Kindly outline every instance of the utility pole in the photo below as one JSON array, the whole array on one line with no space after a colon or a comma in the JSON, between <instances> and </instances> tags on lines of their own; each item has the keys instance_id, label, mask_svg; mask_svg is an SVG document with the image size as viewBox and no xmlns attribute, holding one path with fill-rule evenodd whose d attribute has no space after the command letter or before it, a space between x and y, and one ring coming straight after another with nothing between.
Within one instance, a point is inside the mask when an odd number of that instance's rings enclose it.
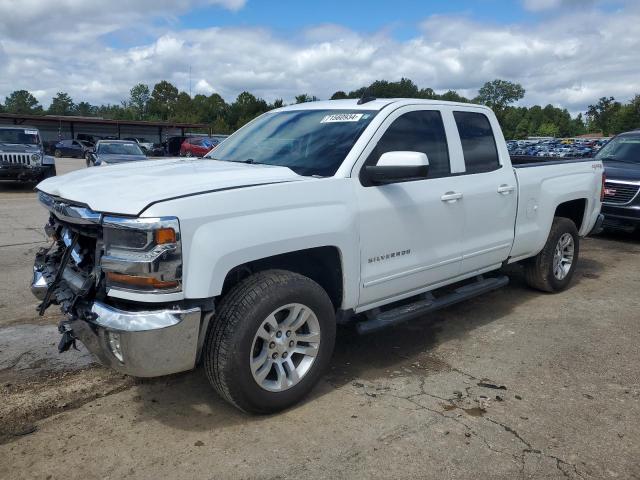
<instances>
[{"instance_id":1,"label":"utility pole","mask_svg":"<svg viewBox=\"0 0 640 480\"><path fill-rule=\"evenodd\" d=\"M189 95L190 99L192 96L192 92L191 87L192 83L191 78L191 65L189 65Z\"/></svg>"}]
</instances>

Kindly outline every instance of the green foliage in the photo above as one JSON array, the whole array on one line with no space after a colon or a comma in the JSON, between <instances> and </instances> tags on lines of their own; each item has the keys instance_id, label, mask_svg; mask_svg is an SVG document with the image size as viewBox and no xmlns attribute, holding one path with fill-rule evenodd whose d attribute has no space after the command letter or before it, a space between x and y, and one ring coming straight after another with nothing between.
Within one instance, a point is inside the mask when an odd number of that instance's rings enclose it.
<instances>
[{"instance_id":1,"label":"green foliage","mask_svg":"<svg viewBox=\"0 0 640 480\"><path fill-rule=\"evenodd\" d=\"M477 103L481 103L490 107L497 113L501 112L509 105L514 102L523 98L525 94L525 89L519 84L499 79L494 80L486 83L479 89L478 96L475 100Z\"/></svg>"},{"instance_id":2,"label":"green foliage","mask_svg":"<svg viewBox=\"0 0 640 480\"><path fill-rule=\"evenodd\" d=\"M75 114L76 107L71 97L65 92L58 92L54 98L53 98L48 110L48 114L55 115L71 115Z\"/></svg>"},{"instance_id":3,"label":"green foliage","mask_svg":"<svg viewBox=\"0 0 640 480\"><path fill-rule=\"evenodd\" d=\"M300 94L295 97L295 103L297 104L311 102L316 101L318 100L316 96L311 96L307 94Z\"/></svg>"},{"instance_id":4,"label":"green foliage","mask_svg":"<svg viewBox=\"0 0 640 480\"><path fill-rule=\"evenodd\" d=\"M149 102L149 113L154 119L165 120L173 119L178 99L179 91L175 86L166 80L162 80L154 86Z\"/></svg>"},{"instance_id":5,"label":"green foliage","mask_svg":"<svg viewBox=\"0 0 640 480\"><path fill-rule=\"evenodd\" d=\"M43 112L42 107L34 96L28 90L18 90L11 93L5 100L5 108L7 113L18 114L42 114Z\"/></svg>"},{"instance_id":6,"label":"green foliage","mask_svg":"<svg viewBox=\"0 0 640 480\"><path fill-rule=\"evenodd\" d=\"M129 105L135 112L137 119L142 120L144 119L147 112L149 102L151 98L149 87L145 84L140 83L131 88L130 92Z\"/></svg>"},{"instance_id":7,"label":"green foliage","mask_svg":"<svg viewBox=\"0 0 640 480\"><path fill-rule=\"evenodd\" d=\"M589 131L601 131L604 135L608 135L640 128L640 95L636 95L629 104L622 104L618 102L612 97L603 97L594 105L589 106L587 112L587 123Z\"/></svg>"},{"instance_id":8,"label":"green foliage","mask_svg":"<svg viewBox=\"0 0 640 480\"><path fill-rule=\"evenodd\" d=\"M146 84L137 84L130 90L128 98L122 101L120 105L106 105L94 106L87 102L75 104L67 93L59 92L52 101L47 113L62 115L98 116L108 119L131 120L160 120L208 124L215 133L231 133L264 112L284 106L284 100L278 99L270 104L248 92L242 92L233 102L228 103L218 94L189 96L186 92L181 92L171 83L163 80L154 85L152 92ZM545 106L517 107L510 104L524 97L525 92L521 85L503 80L494 80L484 84L473 101L485 104L493 108L501 124L506 138L522 139L531 136L555 136L564 137L599 131L609 134L640 128L640 94L627 104L622 104L611 97L603 97L594 105L590 106L585 118L580 114L573 119L567 110L550 105ZM467 102L472 101L452 89L440 95L430 88L421 88L408 78L402 78L398 81L377 80L368 85L349 92L336 91L330 99L360 98L364 95L380 98L415 98ZM0 111L22 114L42 114L43 110L34 96L26 90L18 90L6 97L5 105L0 105ZM306 93L295 96L296 103L319 100L315 96Z\"/></svg>"}]
</instances>

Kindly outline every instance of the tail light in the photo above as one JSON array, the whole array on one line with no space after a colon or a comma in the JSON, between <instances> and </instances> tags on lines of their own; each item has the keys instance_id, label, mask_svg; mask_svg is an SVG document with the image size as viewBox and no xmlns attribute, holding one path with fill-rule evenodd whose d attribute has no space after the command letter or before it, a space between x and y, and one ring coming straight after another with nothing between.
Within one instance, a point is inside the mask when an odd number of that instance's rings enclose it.
<instances>
[{"instance_id":1,"label":"tail light","mask_svg":"<svg viewBox=\"0 0 640 480\"><path fill-rule=\"evenodd\" d=\"M601 182L601 193L600 198L601 202L603 202L605 198L605 191L606 173L604 172L602 173Z\"/></svg>"}]
</instances>

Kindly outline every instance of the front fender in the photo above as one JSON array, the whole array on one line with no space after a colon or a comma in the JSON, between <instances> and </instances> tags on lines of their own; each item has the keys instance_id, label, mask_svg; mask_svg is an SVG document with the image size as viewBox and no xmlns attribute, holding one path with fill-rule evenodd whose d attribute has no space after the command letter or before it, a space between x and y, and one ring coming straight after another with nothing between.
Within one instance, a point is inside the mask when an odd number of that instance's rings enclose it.
<instances>
[{"instance_id":1,"label":"front fender","mask_svg":"<svg viewBox=\"0 0 640 480\"><path fill-rule=\"evenodd\" d=\"M318 247L335 246L340 252L343 275L343 304L350 308L357 304L359 277L358 237L354 212L355 200L352 196L347 179L317 179L315 180L243 188L178 199L153 206L144 214L150 216L175 215L179 216L183 241L183 286L186 298L206 298L220 295L227 274L237 266L276 255Z\"/></svg>"}]
</instances>

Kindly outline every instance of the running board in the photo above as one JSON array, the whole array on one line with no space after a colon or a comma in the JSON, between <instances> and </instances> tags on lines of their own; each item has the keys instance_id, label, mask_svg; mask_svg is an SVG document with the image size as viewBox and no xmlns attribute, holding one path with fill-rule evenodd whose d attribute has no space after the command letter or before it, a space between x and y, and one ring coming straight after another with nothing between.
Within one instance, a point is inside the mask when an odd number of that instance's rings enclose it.
<instances>
[{"instance_id":1,"label":"running board","mask_svg":"<svg viewBox=\"0 0 640 480\"><path fill-rule=\"evenodd\" d=\"M368 334L385 328L403 323L420 317L425 314L489 292L505 286L510 282L508 276L501 276L499 277L485 278L479 277L480 279L473 283L462 286L450 293L438 298L434 298L430 293L413 303L397 307L393 309L381 312L374 310L369 319L356 324L356 329L359 334Z\"/></svg>"}]
</instances>

